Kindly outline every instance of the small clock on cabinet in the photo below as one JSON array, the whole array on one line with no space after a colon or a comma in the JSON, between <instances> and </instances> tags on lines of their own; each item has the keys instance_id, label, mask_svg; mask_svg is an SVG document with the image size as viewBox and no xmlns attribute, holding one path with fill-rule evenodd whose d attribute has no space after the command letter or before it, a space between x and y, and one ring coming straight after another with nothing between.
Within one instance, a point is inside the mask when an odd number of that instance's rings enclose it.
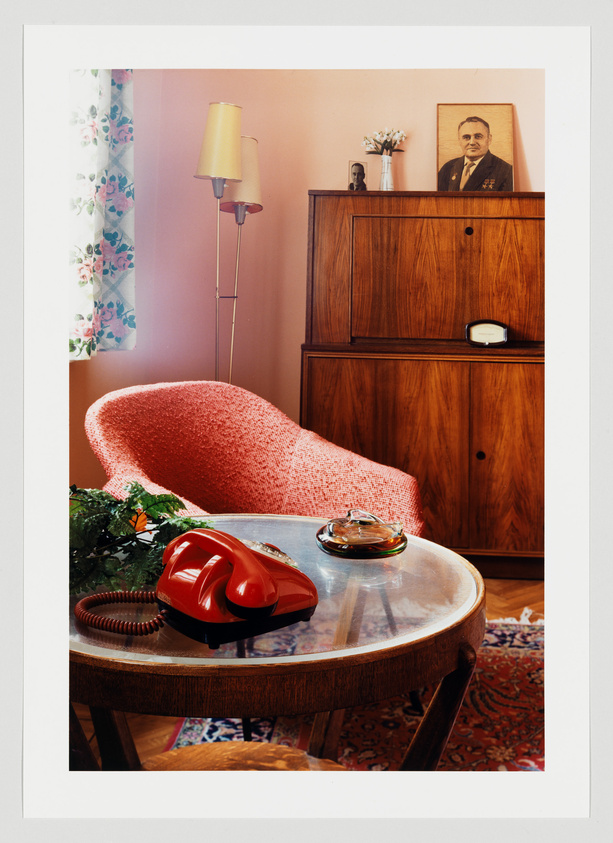
<instances>
[{"instance_id":1,"label":"small clock on cabinet","mask_svg":"<svg viewBox=\"0 0 613 843\"><path fill-rule=\"evenodd\" d=\"M467 324L465 328L465 339L470 345L485 347L500 346L506 344L508 336L508 328L504 323L494 320L477 320Z\"/></svg>"}]
</instances>

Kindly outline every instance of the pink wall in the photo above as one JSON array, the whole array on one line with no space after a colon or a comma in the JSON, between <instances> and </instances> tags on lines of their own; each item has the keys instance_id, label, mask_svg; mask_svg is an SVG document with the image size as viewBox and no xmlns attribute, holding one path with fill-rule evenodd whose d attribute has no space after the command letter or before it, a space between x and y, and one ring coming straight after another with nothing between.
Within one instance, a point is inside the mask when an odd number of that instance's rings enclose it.
<instances>
[{"instance_id":1,"label":"pink wall","mask_svg":"<svg viewBox=\"0 0 613 843\"><path fill-rule=\"evenodd\" d=\"M308 189L346 189L349 160L368 160L368 187L377 188L380 162L376 156L365 157L361 141L364 135L388 126L403 129L408 135L404 154L394 157L394 182L397 190L434 190L436 186L436 104L446 102L501 102L515 105L515 188L527 191L544 191L544 72L536 70L400 70L396 71L136 70L135 75L135 163L137 277L137 347L133 352L101 353L92 361L70 363L71 412L70 425L71 461L70 482L86 487L103 485L105 478L82 432L86 408L105 392L133 384L214 378L215 286L215 203L210 182L193 178L210 101L229 101L242 106L242 133L258 138L264 210L248 219L243 226L233 382L265 397L297 421L299 413L300 353L305 321ZM236 230L233 215L221 214L222 295L232 293ZM231 302L223 302L220 377L226 379Z\"/></svg>"}]
</instances>

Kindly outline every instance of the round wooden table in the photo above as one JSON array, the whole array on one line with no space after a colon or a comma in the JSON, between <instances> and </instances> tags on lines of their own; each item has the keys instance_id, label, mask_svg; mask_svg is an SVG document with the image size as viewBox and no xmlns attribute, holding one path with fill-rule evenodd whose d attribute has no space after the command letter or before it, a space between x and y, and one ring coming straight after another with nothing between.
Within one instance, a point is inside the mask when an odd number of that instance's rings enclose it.
<instances>
[{"instance_id":1,"label":"round wooden table","mask_svg":"<svg viewBox=\"0 0 613 843\"><path fill-rule=\"evenodd\" d=\"M433 685L438 686L401 764L403 770L436 770L475 667L476 652L483 640L485 625L485 594L483 580L475 568L456 553L426 540L411 536L403 553L380 559L362 560L331 556L317 546L316 535L324 520L304 517L252 515L219 515L206 519L212 526L238 537L275 545L289 555L318 588L319 602L311 619L240 642L228 643L213 650L167 626L150 636L137 638L94 630L76 622L71 611L70 648L70 701L90 706L104 769L137 769L140 765L122 712L162 715L244 718L317 713L307 753L334 759L343 710ZM138 621L156 614L155 604L104 606L100 611Z\"/></svg>"}]
</instances>

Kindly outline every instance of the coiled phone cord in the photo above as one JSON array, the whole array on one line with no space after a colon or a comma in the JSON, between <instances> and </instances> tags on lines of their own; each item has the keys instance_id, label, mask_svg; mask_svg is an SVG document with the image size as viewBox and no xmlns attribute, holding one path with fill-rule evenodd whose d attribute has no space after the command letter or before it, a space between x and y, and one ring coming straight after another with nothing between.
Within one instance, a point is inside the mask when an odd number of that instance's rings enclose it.
<instances>
[{"instance_id":1,"label":"coiled phone cord","mask_svg":"<svg viewBox=\"0 0 613 843\"><path fill-rule=\"evenodd\" d=\"M155 618L145 622L130 622L94 614L88 609L101 605L113 603L135 603L139 602L150 603L156 603L156 593L152 591L119 591L117 592L105 592L88 596L80 600L75 607L74 612L77 620L91 627L120 634L141 636L150 634L157 631L164 625L163 620L166 610L161 610Z\"/></svg>"}]
</instances>

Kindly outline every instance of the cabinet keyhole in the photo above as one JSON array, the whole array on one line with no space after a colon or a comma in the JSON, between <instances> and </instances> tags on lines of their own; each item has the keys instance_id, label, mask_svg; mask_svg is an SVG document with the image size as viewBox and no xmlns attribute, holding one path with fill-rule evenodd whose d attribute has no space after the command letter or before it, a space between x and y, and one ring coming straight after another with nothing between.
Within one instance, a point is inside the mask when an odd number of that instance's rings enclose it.
<instances>
[{"instance_id":1,"label":"cabinet keyhole","mask_svg":"<svg viewBox=\"0 0 613 843\"><path fill-rule=\"evenodd\" d=\"M474 230L472 227L469 226L465 228L465 234L469 235L469 236L473 234Z\"/></svg>"},{"instance_id":2,"label":"cabinet keyhole","mask_svg":"<svg viewBox=\"0 0 613 843\"><path fill-rule=\"evenodd\" d=\"M486 456L486 454L482 451L478 451L476 454L476 458L480 460L484 460Z\"/></svg>"}]
</instances>

